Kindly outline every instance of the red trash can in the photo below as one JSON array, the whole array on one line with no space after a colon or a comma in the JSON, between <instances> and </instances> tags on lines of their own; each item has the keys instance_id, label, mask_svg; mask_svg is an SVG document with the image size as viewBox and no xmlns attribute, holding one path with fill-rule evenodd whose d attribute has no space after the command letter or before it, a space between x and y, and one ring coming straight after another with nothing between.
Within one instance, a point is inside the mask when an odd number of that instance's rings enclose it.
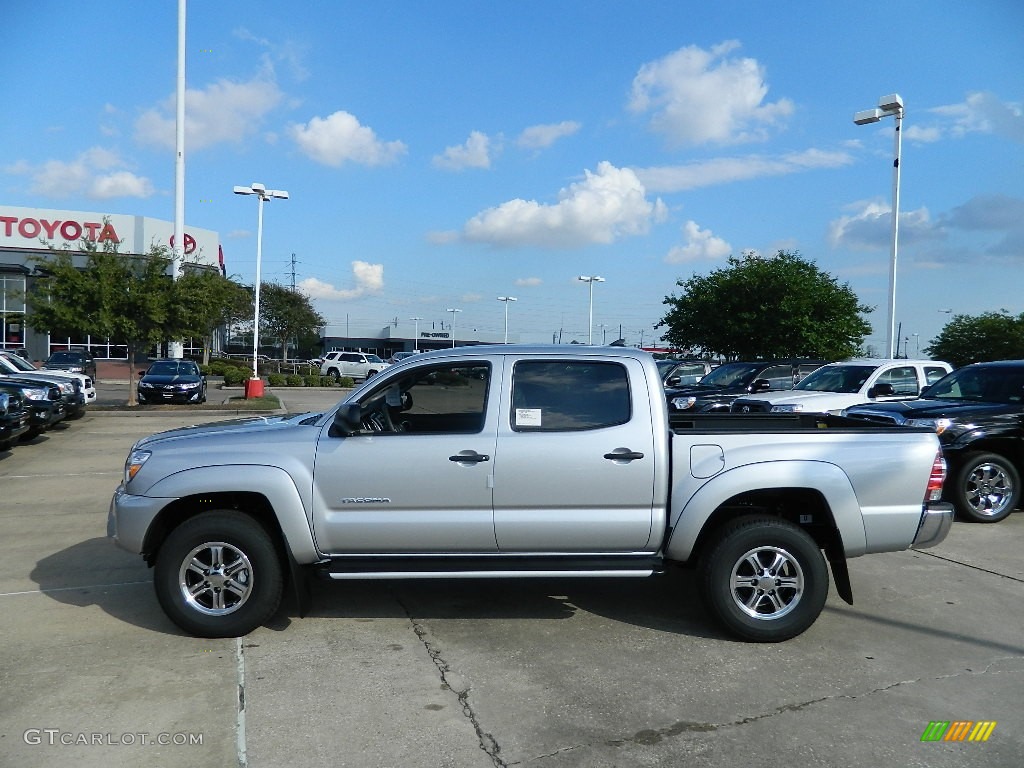
<instances>
[{"instance_id":1,"label":"red trash can","mask_svg":"<svg viewBox=\"0 0 1024 768\"><path fill-rule=\"evenodd\" d=\"M248 399L262 397L264 393L264 386L262 378L251 378L245 381L244 386L245 399Z\"/></svg>"}]
</instances>

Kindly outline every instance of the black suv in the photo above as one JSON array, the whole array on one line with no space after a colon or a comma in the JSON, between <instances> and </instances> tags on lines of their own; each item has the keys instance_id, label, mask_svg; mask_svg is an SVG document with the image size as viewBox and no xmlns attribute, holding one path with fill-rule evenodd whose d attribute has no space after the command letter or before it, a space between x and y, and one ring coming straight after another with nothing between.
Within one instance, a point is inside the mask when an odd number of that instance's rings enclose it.
<instances>
[{"instance_id":1,"label":"black suv","mask_svg":"<svg viewBox=\"0 0 1024 768\"><path fill-rule=\"evenodd\" d=\"M60 370L89 375L95 384L97 378L97 366L95 358L89 350L72 349L67 351L58 351L51 353L41 368L48 370Z\"/></svg>"},{"instance_id":2,"label":"black suv","mask_svg":"<svg viewBox=\"0 0 1024 768\"><path fill-rule=\"evenodd\" d=\"M10 449L18 438L29 430L30 413L24 405L24 400L21 394L12 388L5 391L0 391L0 451L5 451Z\"/></svg>"},{"instance_id":3,"label":"black suv","mask_svg":"<svg viewBox=\"0 0 1024 768\"><path fill-rule=\"evenodd\" d=\"M666 387L665 391L669 406L670 412L728 412L733 401L741 396L761 392L791 389L808 373L828 362L799 359L724 363L703 376L698 383L682 387Z\"/></svg>"},{"instance_id":4,"label":"black suv","mask_svg":"<svg viewBox=\"0 0 1024 768\"><path fill-rule=\"evenodd\" d=\"M933 428L937 433L950 470L944 488L944 497L953 504L963 519L988 523L997 522L1007 517L1021 502L1020 476L1024 470L1024 360L972 364L956 370L924 389L917 400L856 405L843 412L849 417L891 424Z\"/></svg>"},{"instance_id":5,"label":"black suv","mask_svg":"<svg viewBox=\"0 0 1024 768\"><path fill-rule=\"evenodd\" d=\"M22 441L32 439L62 420L67 414L60 387L50 382L23 380L18 377L0 377L0 392L14 392L18 393L29 412L29 428L21 437Z\"/></svg>"}]
</instances>

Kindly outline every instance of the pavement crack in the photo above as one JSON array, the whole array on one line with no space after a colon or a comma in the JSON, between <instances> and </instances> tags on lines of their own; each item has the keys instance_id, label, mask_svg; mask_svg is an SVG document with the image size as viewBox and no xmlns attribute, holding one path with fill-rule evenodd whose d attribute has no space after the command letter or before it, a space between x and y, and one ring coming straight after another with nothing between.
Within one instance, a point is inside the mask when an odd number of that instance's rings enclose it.
<instances>
[{"instance_id":1,"label":"pavement crack","mask_svg":"<svg viewBox=\"0 0 1024 768\"><path fill-rule=\"evenodd\" d=\"M396 597L398 603L405 613L415 634L422 644L438 671L442 684L456 696L464 716L471 724L478 739L479 748L489 757L496 768L508 768L508 764L500 756L501 749L493 735L484 730L470 700L471 687L467 685L459 685L454 681L455 674L439 648L430 639L428 630L413 616L402 600Z\"/></svg>"}]
</instances>

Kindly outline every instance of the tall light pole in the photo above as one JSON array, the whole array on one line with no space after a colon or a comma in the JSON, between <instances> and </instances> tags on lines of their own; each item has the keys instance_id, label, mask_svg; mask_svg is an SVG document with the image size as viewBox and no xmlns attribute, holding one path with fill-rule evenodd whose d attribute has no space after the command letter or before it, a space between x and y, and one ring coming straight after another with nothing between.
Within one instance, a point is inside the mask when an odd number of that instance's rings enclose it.
<instances>
[{"instance_id":1,"label":"tall light pole","mask_svg":"<svg viewBox=\"0 0 1024 768\"><path fill-rule=\"evenodd\" d=\"M507 296L499 296L496 300L503 302L505 306L504 309L504 344L508 345L508 312L509 302L513 302L517 301L517 297Z\"/></svg>"},{"instance_id":2,"label":"tall light pole","mask_svg":"<svg viewBox=\"0 0 1024 768\"><path fill-rule=\"evenodd\" d=\"M255 289L254 301L255 307L253 341L253 379L259 379L258 362L261 276L262 247L263 203L271 199L288 199L288 192L281 190L267 190L263 184L253 183L250 187L234 186L234 194L247 195L256 195L258 199L257 257L256 258Z\"/></svg>"},{"instance_id":3,"label":"tall light pole","mask_svg":"<svg viewBox=\"0 0 1024 768\"><path fill-rule=\"evenodd\" d=\"M576 279L589 284L589 322L588 326L589 338L588 344L593 344L593 284L596 282L605 282L604 278L600 276L581 276Z\"/></svg>"},{"instance_id":4,"label":"tall light pole","mask_svg":"<svg viewBox=\"0 0 1024 768\"><path fill-rule=\"evenodd\" d=\"M424 318L418 317L408 318L415 322L414 338L414 352L418 352L418 341L419 337L418 328L418 323Z\"/></svg>"},{"instance_id":5,"label":"tall light pole","mask_svg":"<svg viewBox=\"0 0 1024 768\"><path fill-rule=\"evenodd\" d=\"M185 181L185 98L186 88L185 71L186 17L186 0L178 0L177 59L176 92L176 142L175 165L175 195L173 236L171 240L171 276L173 281L180 279L185 249L184 235ZM168 358L183 359L183 345L181 341L168 341Z\"/></svg>"},{"instance_id":6,"label":"tall light pole","mask_svg":"<svg viewBox=\"0 0 1024 768\"><path fill-rule=\"evenodd\" d=\"M452 348L455 348L456 344L455 325L455 317L456 313L462 312L462 309L456 308L447 308L446 311L452 313L453 318L451 324L452 344Z\"/></svg>"},{"instance_id":7,"label":"tall light pole","mask_svg":"<svg viewBox=\"0 0 1024 768\"><path fill-rule=\"evenodd\" d=\"M879 122L882 118L892 116L895 120L892 207L892 236L889 281L887 345L889 358L894 358L898 350L898 340L895 333L895 312L896 274L898 247L898 227L900 172L901 132L904 109L902 98L896 93L881 97L877 108L857 112L854 117L855 124L862 125Z\"/></svg>"}]
</instances>

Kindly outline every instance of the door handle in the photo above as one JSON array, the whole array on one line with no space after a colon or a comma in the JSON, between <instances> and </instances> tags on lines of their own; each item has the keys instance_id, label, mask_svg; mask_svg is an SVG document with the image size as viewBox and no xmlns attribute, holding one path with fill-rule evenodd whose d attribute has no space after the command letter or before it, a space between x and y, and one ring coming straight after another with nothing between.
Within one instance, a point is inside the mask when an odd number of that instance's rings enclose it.
<instances>
[{"instance_id":1,"label":"door handle","mask_svg":"<svg viewBox=\"0 0 1024 768\"><path fill-rule=\"evenodd\" d=\"M468 450L467 452L449 456L449 461L460 463L476 463L485 462L490 460L490 456L485 454L479 454Z\"/></svg>"},{"instance_id":2,"label":"door handle","mask_svg":"<svg viewBox=\"0 0 1024 768\"><path fill-rule=\"evenodd\" d=\"M630 451L625 449L618 449L615 451L604 454L605 459L616 461L629 461L638 460L644 458L644 454L641 452Z\"/></svg>"}]
</instances>

